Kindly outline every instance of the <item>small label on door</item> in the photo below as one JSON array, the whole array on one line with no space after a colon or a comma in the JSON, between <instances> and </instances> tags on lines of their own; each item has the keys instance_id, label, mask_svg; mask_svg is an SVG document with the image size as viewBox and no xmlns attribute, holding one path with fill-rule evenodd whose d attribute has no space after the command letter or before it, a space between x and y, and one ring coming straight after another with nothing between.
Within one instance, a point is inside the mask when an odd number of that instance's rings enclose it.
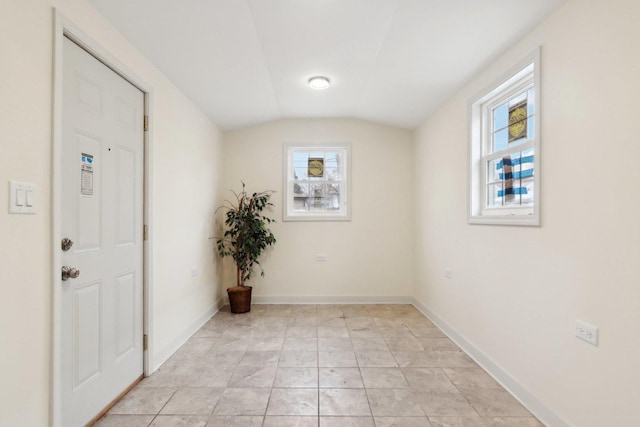
<instances>
[{"instance_id":1,"label":"small label on door","mask_svg":"<svg viewBox=\"0 0 640 427\"><path fill-rule=\"evenodd\" d=\"M94 192L93 185L93 172L94 164L93 166L94 159L93 155L82 153L81 168L81 195L86 196L93 196Z\"/></svg>"}]
</instances>

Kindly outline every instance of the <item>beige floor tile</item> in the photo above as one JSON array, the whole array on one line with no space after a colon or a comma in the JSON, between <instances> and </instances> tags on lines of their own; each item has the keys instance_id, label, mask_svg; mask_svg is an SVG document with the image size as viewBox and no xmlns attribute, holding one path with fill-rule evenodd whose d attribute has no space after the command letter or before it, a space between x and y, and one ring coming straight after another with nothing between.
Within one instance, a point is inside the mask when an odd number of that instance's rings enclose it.
<instances>
[{"instance_id":1,"label":"beige floor tile","mask_svg":"<svg viewBox=\"0 0 640 427\"><path fill-rule=\"evenodd\" d=\"M232 368L238 365L240 361L244 356L245 351L232 351L218 350L212 349L199 361L205 362L214 367L223 369Z\"/></svg>"},{"instance_id":2,"label":"beige floor tile","mask_svg":"<svg viewBox=\"0 0 640 427\"><path fill-rule=\"evenodd\" d=\"M376 427L431 427L431 423L429 421L427 417L406 417L375 417Z\"/></svg>"},{"instance_id":3,"label":"beige floor tile","mask_svg":"<svg viewBox=\"0 0 640 427\"><path fill-rule=\"evenodd\" d=\"M263 416L221 416L213 415L208 422L207 427L261 427L263 424Z\"/></svg>"},{"instance_id":4,"label":"beige floor tile","mask_svg":"<svg viewBox=\"0 0 640 427\"><path fill-rule=\"evenodd\" d=\"M355 352L351 351L326 351L322 349L318 352L319 363L318 366L323 367L356 367L358 366L355 354Z\"/></svg>"},{"instance_id":5,"label":"beige floor tile","mask_svg":"<svg viewBox=\"0 0 640 427\"><path fill-rule=\"evenodd\" d=\"M414 390L414 395L417 401L421 406L424 412L429 418L441 416L470 417L475 417L478 415L473 408L462 395L459 391L441 391L436 393L432 392L418 391Z\"/></svg>"},{"instance_id":6,"label":"beige floor tile","mask_svg":"<svg viewBox=\"0 0 640 427\"><path fill-rule=\"evenodd\" d=\"M434 393L447 392L457 392L457 389L446 374L441 368L402 368L403 373L411 388L422 391Z\"/></svg>"},{"instance_id":7,"label":"beige floor tile","mask_svg":"<svg viewBox=\"0 0 640 427\"><path fill-rule=\"evenodd\" d=\"M442 338L446 338L446 335L435 326L431 325L425 325L423 326L410 326L409 329L412 335L419 338L430 337Z\"/></svg>"},{"instance_id":8,"label":"beige floor tile","mask_svg":"<svg viewBox=\"0 0 640 427\"><path fill-rule=\"evenodd\" d=\"M231 377L228 382L228 387L237 388L272 388L277 370L276 366L238 366L233 371Z\"/></svg>"},{"instance_id":9,"label":"beige floor tile","mask_svg":"<svg viewBox=\"0 0 640 427\"><path fill-rule=\"evenodd\" d=\"M358 328L349 328L349 333L352 338L364 338L371 337L382 338L382 336L376 327L360 327Z\"/></svg>"},{"instance_id":10,"label":"beige floor tile","mask_svg":"<svg viewBox=\"0 0 640 427\"><path fill-rule=\"evenodd\" d=\"M386 341L381 337L352 337L352 341L354 350L358 352L377 351L389 351Z\"/></svg>"},{"instance_id":11,"label":"beige floor tile","mask_svg":"<svg viewBox=\"0 0 640 427\"><path fill-rule=\"evenodd\" d=\"M493 389L457 386L462 394L473 407L480 416L487 417L506 417L510 416L519 417L527 417L531 415L516 399L503 389Z\"/></svg>"},{"instance_id":12,"label":"beige floor tile","mask_svg":"<svg viewBox=\"0 0 640 427\"><path fill-rule=\"evenodd\" d=\"M325 317L318 319L317 327L342 328L346 328L347 325L344 316L338 317Z\"/></svg>"},{"instance_id":13,"label":"beige floor tile","mask_svg":"<svg viewBox=\"0 0 640 427\"><path fill-rule=\"evenodd\" d=\"M318 427L318 416L266 416L264 422L263 427Z\"/></svg>"},{"instance_id":14,"label":"beige floor tile","mask_svg":"<svg viewBox=\"0 0 640 427\"><path fill-rule=\"evenodd\" d=\"M282 351L318 351L318 338L305 338L291 337L287 337L284 341Z\"/></svg>"},{"instance_id":15,"label":"beige floor tile","mask_svg":"<svg viewBox=\"0 0 640 427\"><path fill-rule=\"evenodd\" d=\"M215 330L207 329L203 327L199 330L192 336L195 338L218 338L222 336L222 331L220 330Z\"/></svg>"},{"instance_id":16,"label":"beige floor tile","mask_svg":"<svg viewBox=\"0 0 640 427\"><path fill-rule=\"evenodd\" d=\"M205 415L209 416L212 413L215 406L222 394L224 389L218 388L184 388L176 391L171 398L163 408L160 413L166 415L185 415L189 414L196 415Z\"/></svg>"},{"instance_id":17,"label":"beige floor tile","mask_svg":"<svg viewBox=\"0 0 640 427\"><path fill-rule=\"evenodd\" d=\"M233 336L229 337L223 337L218 339L215 344L210 347L210 351L217 353L227 352L232 351L246 351L248 348L251 341L250 338L243 338Z\"/></svg>"},{"instance_id":18,"label":"beige floor tile","mask_svg":"<svg viewBox=\"0 0 640 427\"><path fill-rule=\"evenodd\" d=\"M448 416L450 417L429 417L430 422L433 427L487 427L483 420L479 416L475 416L465 417Z\"/></svg>"},{"instance_id":19,"label":"beige floor tile","mask_svg":"<svg viewBox=\"0 0 640 427\"><path fill-rule=\"evenodd\" d=\"M544 425L534 417L487 417L489 418L482 418L485 423L486 427L544 427Z\"/></svg>"},{"instance_id":20,"label":"beige floor tile","mask_svg":"<svg viewBox=\"0 0 640 427\"><path fill-rule=\"evenodd\" d=\"M425 415L420 405L415 398L413 392L409 389L367 389L367 393L371 409L374 416L423 416Z\"/></svg>"},{"instance_id":21,"label":"beige floor tile","mask_svg":"<svg viewBox=\"0 0 640 427\"><path fill-rule=\"evenodd\" d=\"M409 385L400 368L363 368L360 368L364 383L366 388L408 388Z\"/></svg>"},{"instance_id":22,"label":"beige floor tile","mask_svg":"<svg viewBox=\"0 0 640 427\"><path fill-rule=\"evenodd\" d=\"M364 388L362 377L358 368L319 368L319 388Z\"/></svg>"},{"instance_id":23,"label":"beige floor tile","mask_svg":"<svg viewBox=\"0 0 640 427\"><path fill-rule=\"evenodd\" d=\"M280 354L280 351L246 351L243 357L239 362L238 366L277 366Z\"/></svg>"},{"instance_id":24,"label":"beige floor tile","mask_svg":"<svg viewBox=\"0 0 640 427\"><path fill-rule=\"evenodd\" d=\"M413 337L411 331L407 328L403 326L398 327L378 327L380 333L384 338L403 337Z\"/></svg>"},{"instance_id":25,"label":"beige floor tile","mask_svg":"<svg viewBox=\"0 0 640 427\"><path fill-rule=\"evenodd\" d=\"M317 330L319 338L349 338L350 336L348 330L345 326L340 327L318 326ZM342 318L338 320L343 320Z\"/></svg>"},{"instance_id":26,"label":"beige floor tile","mask_svg":"<svg viewBox=\"0 0 640 427\"><path fill-rule=\"evenodd\" d=\"M226 388L214 410L213 415L264 415L270 395L270 389L266 388Z\"/></svg>"},{"instance_id":27,"label":"beige floor tile","mask_svg":"<svg viewBox=\"0 0 640 427\"><path fill-rule=\"evenodd\" d=\"M171 397L178 389L176 388L153 388L149 387L145 388L135 388L122 398L109 412L111 414L157 414Z\"/></svg>"},{"instance_id":28,"label":"beige floor tile","mask_svg":"<svg viewBox=\"0 0 640 427\"><path fill-rule=\"evenodd\" d=\"M321 351L352 351L353 349L351 338L347 336L348 337L322 337L318 339L318 349Z\"/></svg>"},{"instance_id":29,"label":"beige floor tile","mask_svg":"<svg viewBox=\"0 0 640 427\"><path fill-rule=\"evenodd\" d=\"M130 426L155 424L172 426L193 425L248 427L292 426L365 427L377 426L538 427L542 425L435 326L411 305L380 304L373 305L254 305L248 314L231 314L226 306L211 319L151 377L145 379L116 405L97 425L102 426Z\"/></svg>"},{"instance_id":30,"label":"beige floor tile","mask_svg":"<svg viewBox=\"0 0 640 427\"><path fill-rule=\"evenodd\" d=\"M278 369L273 387L282 387L286 388L290 387L299 388L318 388L318 369L314 367L313 368L297 367L280 367Z\"/></svg>"},{"instance_id":31,"label":"beige floor tile","mask_svg":"<svg viewBox=\"0 0 640 427\"><path fill-rule=\"evenodd\" d=\"M155 415L125 415L109 414L103 416L103 417L94 424L95 427L147 427L151 422L154 419Z\"/></svg>"},{"instance_id":32,"label":"beige floor tile","mask_svg":"<svg viewBox=\"0 0 640 427\"><path fill-rule=\"evenodd\" d=\"M417 338L423 347L425 351L460 351L460 348L452 341L448 338L428 337Z\"/></svg>"},{"instance_id":33,"label":"beige floor tile","mask_svg":"<svg viewBox=\"0 0 640 427\"><path fill-rule=\"evenodd\" d=\"M404 351L392 352L397 361L399 366L404 367L473 367L477 366L473 360L463 352L459 351L414 351L410 352Z\"/></svg>"},{"instance_id":34,"label":"beige floor tile","mask_svg":"<svg viewBox=\"0 0 640 427\"><path fill-rule=\"evenodd\" d=\"M139 383L138 387L180 387L188 384L189 380L198 369L195 364L187 364L183 365L173 365L163 366L149 377L145 378Z\"/></svg>"},{"instance_id":35,"label":"beige floor tile","mask_svg":"<svg viewBox=\"0 0 640 427\"><path fill-rule=\"evenodd\" d=\"M402 351L423 351L424 349L420 342L416 338L412 337L386 337L385 340L389 350L393 352Z\"/></svg>"},{"instance_id":36,"label":"beige floor tile","mask_svg":"<svg viewBox=\"0 0 640 427\"><path fill-rule=\"evenodd\" d=\"M366 328L377 328L376 324L372 317L368 316L352 316L345 319L346 324L349 329Z\"/></svg>"},{"instance_id":37,"label":"beige floor tile","mask_svg":"<svg viewBox=\"0 0 640 427\"><path fill-rule=\"evenodd\" d=\"M194 370L191 376L187 380L185 385L192 387L201 387L222 388L226 387L233 371L228 368L219 367L208 362L205 362Z\"/></svg>"},{"instance_id":38,"label":"beige floor tile","mask_svg":"<svg viewBox=\"0 0 640 427\"><path fill-rule=\"evenodd\" d=\"M310 338L318 338L318 331L316 326L299 326L291 327L291 326L287 328L286 337Z\"/></svg>"},{"instance_id":39,"label":"beige floor tile","mask_svg":"<svg viewBox=\"0 0 640 427\"><path fill-rule=\"evenodd\" d=\"M371 416L371 412L365 390L355 389L320 389L319 393L320 411L320 416Z\"/></svg>"},{"instance_id":40,"label":"beige floor tile","mask_svg":"<svg viewBox=\"0 0 640 427\"><path fill-rule=\"evenodd\" d=\"M234 326L236 325L228 327L222 334L222 338L226 338L252 339L254 332L253 326Z\"/></svg>"},{"instance_id":41,"label":"beige floor tile","mask_svg":"<svg viewBox=\"0 0 640 427\"><path fill-rule=\"evenodd\" d=\"M443 368L444 373L449 377L453 384L465 387L488 388L502 388L499 384L480 367L474 367L470 368Z\"/></svg>"},{"instance_id":42,"label":"beige floor tile","mask_svg":"<svg viewBox=\"0 0 640 427\"><path fill-rule=\"evenodd\" d=\"M315 313L312 314L314 315L304 316L291 317L288 324L288 327L317 327L317 318L315 317Z\"/></svg>"},{"instance_id":43,"label":"beige floor tile","mask_svg":"<svg viewBox=\"0 0 640 427\"><path fill-rule=\"evenodd\" d=\"M317 416L318 412L318 389L279 388L273 388L267 410L267 416Z\"/></svg>"},{"instance_id":44,"label":"beige floor tile","mask_svg":"<svg viewBox=\"0 0 640 427\"><path fill-rule=\"evenodd\" d=\"M254 327L255 331L253 336L255 340L256 337L265 338L283 338L284 340L287 328L286 326L277 326L262 325Z\"/></svg>"},{"instance_id":45,"label":"beige floor tile","mask_svg":"<svg viewBox=\"0 0 640 427\"><path fill-rule=\"evenodd\" d=\"M207 424L208 416L194 415L158 415L153 421L150 425L150 427L205 427Z\"/></svg>"},{"instance_id":46,"label":"beige floor tile","mask_svg":"<svg viewBox=\"0 0 640 427\"><path fill-rule=\"evenodd\" d=\"M266 337L262 336L258 338L254 336L250 344L248 349L252 351L281 351L284 341L284 337Z\"/></svg>"},{"instance_id":47,"label":"beige floor tile","mask_svg":"<svg viewBox=\"0 0 640 427\"><path fill-rule=\"evenodd\" d=\"M318 351L289 351L285 352L283 351L280 356L279 362L278 366L283 367L318 367Z\"/></svg>"},{"instance_id":48,"label":"beige floor tile","mask_svg":"<svg viewBox=\"0 0 640 427\"><path fill-rule=\"evenodd\" d=\"M398 366L391 352L387 351L368 351L366 352L356 352L356 356L358 363L359 367L394 367Z\"/></svg>"},{"instance_id":49,"label":"beige floor tile","mask_svg":"<svg viewBox=\"0 0 640 427\"><path fill-rule=\"evenodd\" d=\"M321 416L320 419L320 427L375 427L374 421L372 417L350 417L328 416Z\"/></svg>"}]
</instances>

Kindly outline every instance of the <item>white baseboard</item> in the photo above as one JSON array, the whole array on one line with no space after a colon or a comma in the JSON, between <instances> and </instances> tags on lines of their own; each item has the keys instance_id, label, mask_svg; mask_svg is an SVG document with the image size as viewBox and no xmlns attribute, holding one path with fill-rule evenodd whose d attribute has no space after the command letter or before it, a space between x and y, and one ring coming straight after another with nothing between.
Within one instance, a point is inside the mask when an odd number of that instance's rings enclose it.
<instances>
[{"instance_id":1,"label":"white baseboard","mask_svg":"<svg viewBox=\"0 0 640 427\"><path fill-rule=\"evenodd\" d=\"M252 295L252 303L257 304L413 304L413 298L408 296L264 296Z\"/></svg>"},{"instance_id":2,"label":"white baseboard","mask_svg":"<svg viewBox=\"0 0 640 427\"><path fill-rule=\"evenodd\" d=\"M535 416L543 423L547 426L558 427L570 427L570 424L566 422L540 401L527 390L505 370L496 363L479 349L457 332L435 313L415 298L411 298L413 305L437 326L453 341L479 365Z\"/></svg>"},{"instance_id":3,"label":"white baseboard","mask_svg":"<svg viewBox=\"0 0 640 427\"><path fill-rule=\"evenodd\" d=\"M152 373L160 367L165 362L194 334L214 315L215 315L224 304L224 300L221 298L211 307L196 319L165 347L160 351L155 354L154 359L155 365L150 373Z\"/></svg>"}]
</instances>

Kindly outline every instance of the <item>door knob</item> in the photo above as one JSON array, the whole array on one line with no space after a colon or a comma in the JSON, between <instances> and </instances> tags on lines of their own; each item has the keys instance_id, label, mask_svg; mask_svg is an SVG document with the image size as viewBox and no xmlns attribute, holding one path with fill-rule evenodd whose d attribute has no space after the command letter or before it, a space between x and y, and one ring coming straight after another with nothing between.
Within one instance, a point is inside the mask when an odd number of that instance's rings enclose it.
<instances>
[{"instance_id":1,"label":"door knob","mask_svg":"<svg viewBox=\"0 0 640 427\"><path fill-rule=\"evenodd\" d=\"M70 278L74 279L78 277L80 274L80 270L76 268L67 266L63 266L61 270L62 274L62 280L65 281L69 279Z\"/></svg>"}]
</instances>

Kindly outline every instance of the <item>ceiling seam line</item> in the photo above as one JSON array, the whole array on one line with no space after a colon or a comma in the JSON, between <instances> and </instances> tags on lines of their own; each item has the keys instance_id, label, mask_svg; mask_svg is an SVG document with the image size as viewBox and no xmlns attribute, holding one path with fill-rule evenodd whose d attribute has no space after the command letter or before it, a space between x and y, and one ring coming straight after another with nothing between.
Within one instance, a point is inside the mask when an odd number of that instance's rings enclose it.
<instances>
[{"instance_id":1,"label":"ceiling seam line","mask_svg":"<svg viewBox=\"0 0 640 427\"><path fill-rule=\"evenodd\" d=\"M400 0L396 0L395 8L390 18L387 26L376 51L372 64L372 68L378 63L381 51L384 44L388 37L389 33L394 21L398 11ZM368 74L357 99L355 108L353 112L353 116L357 118L362 98L368 87L369 83L372 79L372 72Z\"/></svg>"},{"instance_id":2,"label":"ceiling seam line","mask_svg":"<svg viewBox=\"0 0 640 427\"><path fill-rule=\"evenodd\" d=\"M255 35L258 42L269 80L270 81L273 95L279 114L281 120L284 116L283 115L283 110L276 92L272 74L270 69L264 49L264 45L261 38L260 38L255 19L252 9L249 3L249 0L245 0L244 2L248 10L254 30Z\"/></svg>"}]
</instances>

